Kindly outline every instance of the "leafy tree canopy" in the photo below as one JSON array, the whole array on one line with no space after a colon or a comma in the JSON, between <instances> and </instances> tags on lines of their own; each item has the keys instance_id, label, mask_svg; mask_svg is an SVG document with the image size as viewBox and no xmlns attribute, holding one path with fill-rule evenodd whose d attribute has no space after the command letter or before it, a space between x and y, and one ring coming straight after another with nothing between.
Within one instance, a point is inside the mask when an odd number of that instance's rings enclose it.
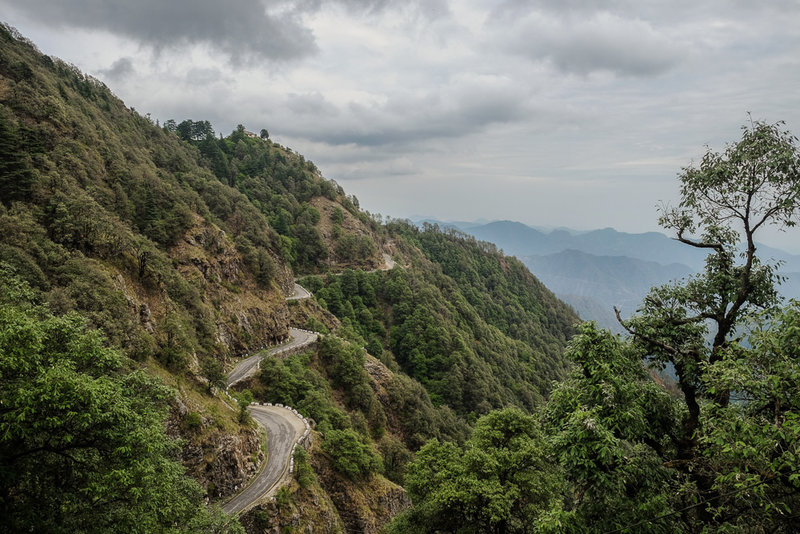
<instances>
[{"instance_id":1,"label":"leafy tree canopy","mask_svg":"<svg viewBox=\"0 0 800 534\"><path fill-rule=\"evenodd\" d=\"M142 371L128 371L120 353L106 347L99 331L86 329L86 321L73 313L56 318L46 308L31 304L37 297L28 285L4 267L0 271L0 463L0 523L3 531L92 532L126 532L235 531L222 516L213 517L205 510L199 485L184 475L184 468L176 461L178 445L166 435L163 423L173 392Z\"/></svg>"}]
</instances>

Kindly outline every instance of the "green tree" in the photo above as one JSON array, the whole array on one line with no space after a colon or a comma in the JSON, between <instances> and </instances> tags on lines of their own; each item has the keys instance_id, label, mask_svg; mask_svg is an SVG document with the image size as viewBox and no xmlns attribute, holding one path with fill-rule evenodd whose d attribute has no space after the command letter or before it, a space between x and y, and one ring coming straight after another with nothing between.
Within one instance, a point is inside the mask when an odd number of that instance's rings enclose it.
<instances>
[{"instance_id":1,"label":"green tree","mask_svg":"<svg viewBox=\"0 0 800 534\"><path fill-rule=\"evenodd\" d=\"M678 501L669 497L679 493L684 478L664 464L664 457L675 455L669 437L681 411L678 403L653 380L642 363L643 353L634 344L619 339L607 331L598 331L593 323L584 323L567 348L567 355L578 365L569 377L556 387L544 411L545 428L550 437L552 452L561 467L575 497L566 500L561 522L578 532L590 525L599 531L609 531L637 522L643 513L655 517L671 512ZM655 521L639 530L662 532L674 526L673 517L660 522Z\"/></svg>"},{"instance_id":2,"label":"green tree","mask_svg":"<svg viewBox=\"0 0 800 534\"><path fill-rule=\"evenodd\" d=\"M715 466L713 490L724 497L711 503L711 510L715 515L726 519L729 527L742 529L756 524L770 532L793 532L800 512L800 397L797 393L797 386L800 382L800 302L793 301L786 308L774 314L762 314L754 320L748 348L738 343L731 343L720 360L707 367L704 379L709 395L716 395L719 391L734 392L736 401L723 406L712 405L704 422L705 430L699 437L701 451L706 462Z\"/></svg>"},{"instance_id":3,"label":"green tree","mask_svg":"<svg viewBox=\"0 0 800 534\"><path fill-rule=\"evenodd\" d=\"M362 440L358 433L350 429L343 430L330 430L325 432L322 450L330 456L330 461L333 468L354 480L366 477L373 473L382 470L381 458L373 452L369 445Z\"/></svg>"},{"instance_id":4,"label":"green tree","mask_svg":"<svg viewBox=\"0 0 800 534\"><path fill-rule=\"evenodd\" d=\"M685 282L657 288L651 291L635 317L622 323L638 345L660 365L670 364L674 369L684 401L685 413L673 438L680 469L695 485L701 502L708 502L696 508L698 519L707 524L719 523L726 518L712 515L712 502L719 504L720 494L714 483L716 473L705 465L702 440L704 419L714 410L727 408L732 390L707 383L708 368L722 361L745 326L743 319L747 313L773 308L778 302L775 266L761 261L756 254L756 234L769 225L784 228L794 226L800 209L800 156L796 137L782 129L782 125L757 122L743 129L742 139L719 153L709 150L697 167L686 167L681 174L681 201L678 207L664 210L660 222L664 227L675 231L678 240L690 246L709 251L704 271Z\"/></svg>"},{"instance_id":5,"label":"green tree","mask_svg":"<svg viewBox=\"0 0 800 534\"><path fill-rule=\"evenodd\" d=\"M551 524L551 518L558 515L562 485L558 466L548 458L546 442L537 420L515 408L492 413L478 420L472 436L462 448L454 444L432 440L419 451L407 468L406 487L415 505L411 512L400 518L391 529L395 532L436 532L491 533L531 532Z\"/></svg>"},{"instance_id":6,"label":"green tree","mask_svg":"<svg viewBox=\"0 0 800 534\"><path fill-rule=\"evenodd\" d=\"M213 386L221 390L225 389L226 383L226 377L221 362L215 358L210 356L201 360L200 367L201 373L208 381L209 392Z\"/></svg>"},{"instance_id":7,"label":"green tree","mask_svg":"<svg viewBox=\"0 0 800 534\"><path fill-rule=\"evenodd\" d=\"M795 225L800 206L800 157L796 138L776 124L755 123L743 129L742 139L718 154L709 150L698 166L685 168L681 174L681 201L678 207L664 210L661 221L684 244L709 251L703 272L688 279L653 289L630 321L620 321L631 336L624 342L587 324L570 345L569 355L578 366L577 371L552 394L546 412L554 447L571 487L561 520L578 530L593 527L608 530L658 532L747 531L792 532L800 509L800 464L798 460L797 403L789 392L797 376L797 304L777 316L776 267L761 261L756 254L756 234L770 224L784 229ZM643 371L646 364L675 371L678 393L670 395ZM756 329L755 313L763 314L763 329Z\"/></svg>"},{"instance_id":8,"label":"green tree","mask_svg":"<svg viewBox=\"0 0 800 534\"><path fill-rule=\"evenodd\" d=\"M210 516L203 505L201 487L184 475L184 468L175 460L179 447L165 434L164 421L173 392L142 371L129 372L120 353L106 347L99 331L86 329L85 320L74 314L54 317L46 309L30 304L38 298L27 285L4 269L0 269L0 472L0 529L7 532L116 532L241 531L239 526L227 527L228 519Z\"/></svg>"},{"instance_id":9,"label":"green tree","mask_svg":"<svg viewBox=\"0 0 800 534\"><path fill-rule=\"evenodd\" d=\"M235 398L239 407L239 411L238 418L240 423L245 423L250 421L250 416L248 410L248 408L253 401L254 401L254 397L251 391L246 389L235 395Z\"/></svg>"},{"instance_id":10,"label":"green tree","mask_svg":"<svg viewBox=\"0 0 800 534\"><path fill-rule=\"evenodd\" d=\"M32 185L34 181L34 175L28 166L20 137L16 129L3 112L0 116L0 198L4 204L8 204L14 200L26 200L30 194Z\"/></svg>"},{"instance_id":11,"label":"green tree","mask_svg":"<svg viewBox=\"0 0 800 534\"><path fill-rule=\"evenodd\" d=\"M317 479L312 466L309 462L310 458L304 447L297 447L293 456L296 468L296 478L300 487L304 489L317 482Z\"/></svg>"}]
</instances>

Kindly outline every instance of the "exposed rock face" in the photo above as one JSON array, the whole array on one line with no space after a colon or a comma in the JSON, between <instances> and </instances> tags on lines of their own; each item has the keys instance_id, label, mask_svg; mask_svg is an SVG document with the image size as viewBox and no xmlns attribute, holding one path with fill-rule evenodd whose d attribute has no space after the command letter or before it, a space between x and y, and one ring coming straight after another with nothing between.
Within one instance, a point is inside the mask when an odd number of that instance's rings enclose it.
<instances>
[{"instance_id":1,"label":"exposed rock face","mask_svg":"<svg viewBox=\"0 0 800 534\"><path fill-rule=\"evenodd\" d=\"M319 478L320 484L332 501L344 523L346 532L355 532L369 534L376 534L397 514L410 507L411 503L404 489L380 476L374 475L368 480L355 483L333 470L322 454L312 454L312 464Z\"/></svg>"},{"instance_id":2,"label":"exposed rock face","mask_svg":"<svg viewBox=\"0 0 800 534\"><path fill-rule=\"evenodd\" d=\"M325 534L346 531L343 523L329 497L317 485L301 490L294 484L287 489L291 495L290 502L285 503L277 499L258 505L240 517L240 521L248 534L281 534L287 531L309 534Z\"/></svg>"},{"instance_id":3,"label":"exposed rock face","mask_svg":"<svg viewBox=\"0 0 800 534\"><path fill-rule=\"evenodd\" d=\"M322 308L315 299L303 299L289 302L289 309L291 324L304 328L312 326L309 322L312 317L320 321L328 330L333 330L338 327L340 323L337 317L326 309Z\"/></svg>"},{"instance_id":4,"label":"exposed rock face","mask_svg":"<svg viewBox=\"0 0 800 534\"><path fill-rule=\"evenodd\" d=\"M213 455L212 461L205 466L205 473L201 480L209 490L210 497L215 498L228 496L233 494L241 488L257 470L260 463L264 458L260 446L260 439L257 431L253 429L243 431L236 435L222 434L205 441L204 453L210 451Z\"/></svg>"},{"instance_id":5,"label":"exposed rock face","mask_svg":"<svg viewBox=\"0 0 800 534\"><path fill-rule=\"evenodd\" d=\"M187 473L205 488L210 499L218 499L233 495L254 475L265 458L261 446L261 436L257 429L250 428L242 429L236 434L219 431L213 418L198 412L191 412L182 399L178 397L173 401L170 415L166 422L167 434L174 438L184 440L180 460L187 469Z\"/></svg>"},{"instance_id":6,"label":"exposed rock face","mask_svg":"<svg viewBox=\"0 0 800 534\"><path fill-rule=\"evenodd\" d=\"M194 226L187 231L183 240L169 251L176 258L178 270L184 278L200 289L204 301L208 303L216 310L216 341L228 349L228 354L237 356L275 343L285 338L288 334L289 313L284 298L284 291L290 291L294 284L286 264L273 257L276 268L274 280L279 287L262 287L245 267L243 258L228 235L217 227L197 217Z\"/></svg>"},{"instance_id":7,"label":"exposed rock face","mask_svg":"<svg viewBox=\"0 0 800 534\"><path fill-rule=\"evenodd\" d=\"M380 250L381 246L381 239L362 221L347 211L341 209L340 204L322 196L312 198L311 203L320 213L320 220L317 225L322 237L330 252L328 266L340 270L346 268L357 268L365 270L380 269L383 265L384 261ZM337 243L343 235L355 236L359 238L367 238L377 246L370 256L348 260L337 257ZM338 226L333 220L333 214L338 211L341 215L342 219Z\"/></svg>"},{"instance_id":8,"label":"exposed rock face","mask_svg":"<svg viewBox=\"0 0 800 534\"><path fill-rule=\"evenodd\" d=\"M173 265L182 279L197 290L199 302L193 302L195 314L199 309L207 334L217 342L213 350L217 357L236 357L279 342L288 336L289 312L284 295L293 289L293 281L288 265L279 258L273 258L275 270L271 284L259 283L245 264L245 260L233 241L223 230L195 215L193 226L188 229L180 242L168 250ZM151 336L150 343L158 341L163 345L165 336L165 322L170 309L174 309L177 297L160 288L148 287L139 279L127 273L118 271L114 279L114 286L127 301L132 328L137 328Z\"/></svg>"},{"instance_id":9,"label":"exposed rock face","mask_svg":"<svg viewBox=\"0 0 800 534\"><path fill-rule=\"evenodd\" d=\"M233 495L255 474L264 458L260 445L260 437L255 429L242 430L239 434L215 433L209 434L199 443L189 443L184 446L182 453L182 461L192 476L206 488L209 498L218 499Z\"/></svg>"}]
</instances>

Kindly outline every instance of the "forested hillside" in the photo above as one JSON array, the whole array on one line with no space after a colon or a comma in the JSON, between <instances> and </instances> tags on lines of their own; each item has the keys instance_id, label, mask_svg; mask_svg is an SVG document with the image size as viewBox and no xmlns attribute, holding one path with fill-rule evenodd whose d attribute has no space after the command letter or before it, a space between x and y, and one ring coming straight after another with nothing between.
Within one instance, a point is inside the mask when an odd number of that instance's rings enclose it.
<instances>
[{"instance_id":1,"label":"forested hillside","mask_svg":"<svg viewBox=\"0 0 800 534\"><path fill-rule=\"evenodd\" d=\"M435 402L446 404L460 414L485 413L490 409L511 405L532 409L550 388L552 381L562 378L566 370L562 354L563 347L578 318L538 282L517 260L500 255L491 245L433 227L420 230L402 221L388 224L389 235L407 247L408 268L385 273L344 272L342 276L303 279L303 283L314 291L320 301L363 340L371 353L380 356L387 349L384 361L391 366L399 364L400 369L425 385Z\"/></svg>"},{"instance_id":2,"label":"forested hillside","mask_svg":"<svg viewBox=\"0 0 800 534\"><path fill-rule=\"evenodd\" d=\"M687 279L651 289L630 320L617 313L624 338L583 323L518 261L460 232L371 216L301 155L241 126L225 137L203 119L156 121L125 106L103 84L59 60L45 56L11 28L0 27L0 530L12 532L458 532L796 532L800 513L800 304L780 301L778 265L756 254L758 232L770 224L790 231L800 217L800 153L796 137L777 124L754 121L742 129L742 139L680 171L680 204L663 212L660 222L686 249L706 253L702 271ZM268 499L261 489L236 518L219 511L269 464L269 443L288 442ZM286 407L251 407L251 401L287 404L302 414L297 434L255 423L251 414ZM305 328L313 342L283 353L290 329ZM257 362L253 375L231 381L231 369ZM653 376L669 366L675 381L666 385ZM293 288L297 277L310 293Z\"/></svg>"},{"instance_id":3,"label":"forested hillside","mask_svg":"<svg viewBox=\"0 0 800 534\"><path fill-rule=\"evenodd\" d=\"M12 29L4 26L0 31L0 261L3 276L1 420L0 522L12 530L121 530L236 531L239 523L205 509L203 497L214 503L231 496L257 469L264 440L246 416L246 399L290 403L317 423L313 448L296 456L297 478L269 508L247 515L248 529L258 531L291 521L373 532L409 503L402 488L406 463L429 438L463 444L476 417L509 404L531 411L567 370L562 352L577 317L521 266L482 243L429 228L421 231L403 222L380 223L300 155L242 127L223 137L205 120L155 121L125 106L103 84L58 59L45 56ZM242 410L218 393L237 358L286 339L290 326L308 327L326 334L315 349L283 359L265 358L259 375L236 386ZM305 279L317 298L286 302L296 275L320 275ZM331 505L324 514L309 513L309 502L321 500ZM129 443L121 433L149 441L145 450ZM382 271L387 254L398 262L394 269ZM115 483L125 495L116 497L108 488Z\"/></svg>"}]
</instances>

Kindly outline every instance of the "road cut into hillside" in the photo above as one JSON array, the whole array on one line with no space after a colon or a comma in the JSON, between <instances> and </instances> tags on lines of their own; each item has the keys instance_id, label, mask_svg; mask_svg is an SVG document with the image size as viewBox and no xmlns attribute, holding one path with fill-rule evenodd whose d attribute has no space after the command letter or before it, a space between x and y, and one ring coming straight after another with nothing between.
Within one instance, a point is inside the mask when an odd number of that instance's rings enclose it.
<instances>
[{"instance_id":1,"label":"road cut into hillside","mask_svg":"<svg viewBox=\"0 0 800 534\"><path fill-rule=\"evenodd\" d=\"M292 453L295 445L305 434L307 429L305 421L289 408L275 405L250 405L249 412L258 424L266 430L267 436L267 459L266 464L262 470L243 491L222 506L223 511L230 514L238 514L242 513L263 499L272 496L291 475L290 468L292 460Z\"/></svg>"}]
</instances>

